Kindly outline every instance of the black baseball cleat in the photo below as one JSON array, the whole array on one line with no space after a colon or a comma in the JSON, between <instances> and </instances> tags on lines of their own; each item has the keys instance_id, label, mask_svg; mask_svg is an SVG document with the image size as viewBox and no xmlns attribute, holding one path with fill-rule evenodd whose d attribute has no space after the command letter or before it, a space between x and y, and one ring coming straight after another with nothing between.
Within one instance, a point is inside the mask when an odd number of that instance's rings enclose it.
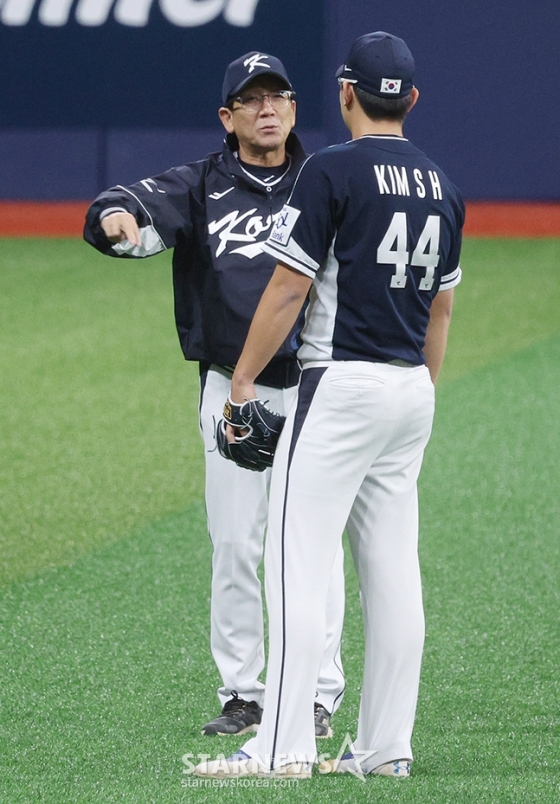
<instances>
[{"instance_id":1,"label":"black baseball cleat","mask_svg":"<svg viewBox=\"0 0 560 804\"><path fill-rule=\"evenodd\" d=\"M262 709L255 701L248 702L238 696L237 692L232 691L232 698L226 702L219 716L205 725L201 731L202 735L224 735L244 734L250 732L256 732L261 721Z\"/></svg>"},{"instance_id":2,"label":"black baseball cleat","mask_svg":"<svg viewBox=\"0 0 560 804\"><path fill-rule=\"evenodd\" d=\"M315 723L315 734L316 738L329 738L333 736L333 732L330 724L331 714L319 703L314 703Z\"/></svg>"}]
</instances>

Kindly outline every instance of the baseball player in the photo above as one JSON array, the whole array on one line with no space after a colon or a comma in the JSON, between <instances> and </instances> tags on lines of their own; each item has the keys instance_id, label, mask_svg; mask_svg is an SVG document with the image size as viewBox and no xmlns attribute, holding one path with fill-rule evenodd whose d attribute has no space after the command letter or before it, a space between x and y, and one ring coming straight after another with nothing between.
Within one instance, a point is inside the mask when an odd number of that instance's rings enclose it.
<instances>
[{"instance_id":1,"label":"baseball player","mask_svg":"<svg viewBox=\"0 0 560 804\"><path fill-rule=\"evenodd\" d=\"M295 121L295 93L282 62L271 55L253 51L232 62L226 70L219 116L227 133L222 151L127 187L117 186L99 195L88 211L84 238L103 253L113 257L145 257L172 248L176 323L184 357L200 363L200 426L205 448L206 470L205 494L209 531L213 549L211 605L211 650L223 682L217 693L223 709L218 717L202 727L202 734L232 734L256 731L261 718L264 684L258 679L264 668L263 611L260 581L256 572L262 558L270 470L256 473L222 460L216 448L216 425L254 312L276 262L262 247L306 157L297 136L291 131ZM339 551L333 576L322 580L329 589L329 632L315 698L316 735L325 737L331 734L330 717L340 703L345 685L339 656L344 606L343 554ZM257 392L281 413L286 413L294 398L300 371L295 354L294 325L256 381Z\"/></svg>"},{"instance_id":2,"label":"baseball player","mask_svg":"<svg viewBox=\"0 0 560 804\"><path fill-rule=\"evenodd\" d=\"M306 161L265 247L279 262L261 301L233 377L230 400L236 405L259 395L254 380L292 327L306 297L309 301L299 354L303 367L296 405L291 409L280 437L273 468L265 565L266 593L270 624L270 645L263 721L257 735L226 761L201 763L195 770L198 775L255 774L276 773L308 778L317 755L313 725L313 698L326 638L326 591L320 580L330 574L346 525L359 578L365 629L365 662L357 737L353 751L322 766L321 770L407 777L413 757L411 745L424 636L424 624L418 556L417 480L432 424L435 382L443 360L455 286L460 280L459 260L464 209L460 194L440 169L402 135L403 120L419 97L413 82L414 60L404 41L384 32L362 35L352 46L346 62L339 70L341 114L352 135L352 141L320 151Z\"/></svg>"}]
</instances>

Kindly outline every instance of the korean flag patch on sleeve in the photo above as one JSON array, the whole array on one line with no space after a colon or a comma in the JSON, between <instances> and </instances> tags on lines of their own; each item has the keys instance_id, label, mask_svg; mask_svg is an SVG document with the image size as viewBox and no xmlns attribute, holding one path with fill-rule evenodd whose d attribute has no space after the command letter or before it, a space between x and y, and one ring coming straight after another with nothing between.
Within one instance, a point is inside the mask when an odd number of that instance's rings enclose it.
<instances>
[{"instance_id":1,"label":"korean flag patch on sleeve","mask_svg":"<svg viewBox=\"0 0 560 804\"><path fill-rule=\"evenodd\" d=\"M288 244L293 228L300 214L300 210L296 209L286 204L277 216L270 236L270 240L275 243L284 246Z\"/></svg>"}]
</instances>

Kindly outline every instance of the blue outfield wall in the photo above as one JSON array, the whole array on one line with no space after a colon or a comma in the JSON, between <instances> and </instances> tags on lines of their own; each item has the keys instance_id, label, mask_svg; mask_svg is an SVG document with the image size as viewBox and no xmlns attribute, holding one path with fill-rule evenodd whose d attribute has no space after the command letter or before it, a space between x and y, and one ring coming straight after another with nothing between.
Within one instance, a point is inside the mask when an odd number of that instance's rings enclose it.
<instances>
[{"instance_id":1,"label":"blue outfield wall","mask_svg":"<svg viewBox=\"0 0 560 804\"><path fill-rule=\"evenodd\" d=\"M557 0L379 0L95 0L0 0L0 200L87 200L114 182L130 183L175 165L195 160L220 147L222 132L216 116L226 63L252 49L276 54L284 61L298 94L298 131L308 151L348 138L338 112L338 92L334 74L355 37L370 30L385 29L405 38L415 55L420 101L407 122L406 134L444 168L468 199L560 200L560 111L551 97L560 68L560 5Z\"/></svg>"},{"instance_id":2,"label":"blue outfield wall","mask_svg":"<svg viewBox=\"0 0 560 804\"><path fill-rule=\"evenodd\" d=\"M171 129L149 128L145 129L15 129L0 131L0 200L34 200L39 201L92 199L102 190L115 184L131 184L143 178L155 175L171 167L200 159L210 152L221 150L224 130L218 128L200 129ZM309 154L328 144L326 131L305 129L297 132Z\"/></svg>"}]
</instances>

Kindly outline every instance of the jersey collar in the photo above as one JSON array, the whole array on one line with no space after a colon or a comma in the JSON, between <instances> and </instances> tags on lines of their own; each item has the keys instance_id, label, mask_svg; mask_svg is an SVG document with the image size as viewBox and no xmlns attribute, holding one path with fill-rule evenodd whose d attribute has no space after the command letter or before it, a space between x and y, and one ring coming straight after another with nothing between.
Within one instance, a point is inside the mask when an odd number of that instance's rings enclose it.
<instances>
[{"instance_id":1,"label":"jersey collar","mask_svg":"<svg viewBox=\"0 0 560 804\"><path fill-rule=\"evenodd\" d=\"M351 142L354 141L367 138L396 140L401 141L408 142L409 140L403 136L395 135L366 134L359 137L355 140L351 140Z\"/></svg>"}]
</instances>

